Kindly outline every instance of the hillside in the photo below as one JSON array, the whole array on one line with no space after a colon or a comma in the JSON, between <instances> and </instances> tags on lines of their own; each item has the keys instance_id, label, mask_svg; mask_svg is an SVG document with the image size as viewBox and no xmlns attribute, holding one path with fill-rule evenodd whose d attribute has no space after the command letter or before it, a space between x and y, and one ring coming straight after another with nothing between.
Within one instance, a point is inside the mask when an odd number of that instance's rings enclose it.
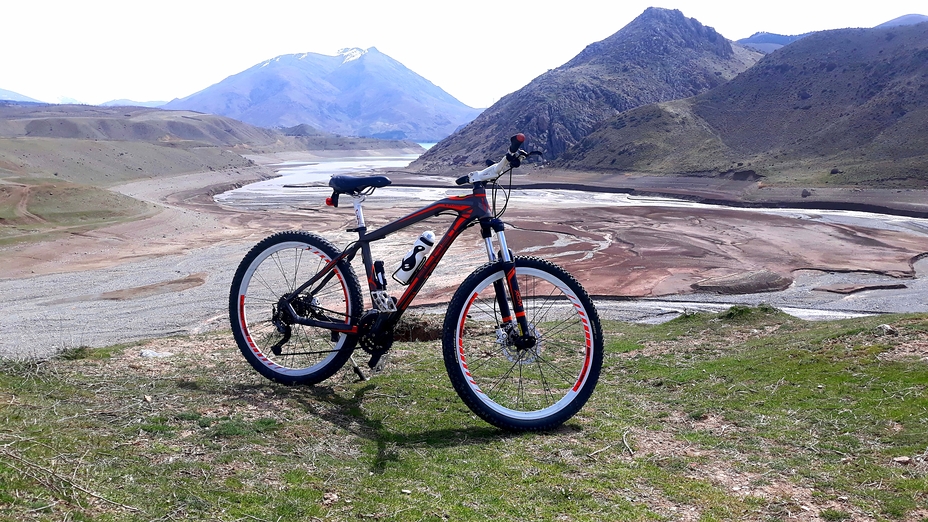
<instances>
[{"instance_id":1,"label":"hillside","mask_svg":"<svg viewBox=\"0 0 928 522\"><path fill-rule=\"evenodd\" d=\"M375 48L365 49L346 49L336 56L307 53L280 56L256 65L188 97L171 101L163 107L170 109L186 109L226 116L262 127L291 127L304 123L325 131L346 135L422 141L437 141L472 119L480 112L463 104L441 89Z\"/></svg>"},{"instance_id":2,"label":"hillside","mask_svg":"<svg viewBox=\"0 0 928 522\"><path fill-rule=\"evenodd\" d=\"M135 107L112 108L88 106L0 103L0 244L46 239L55 235L81 233L101 226L148 217L156 210L151 205L111 190L115 186L145 178L162 179L185 173L214 172L205 183L222 186L274 175L271 169L256 166L243 155L307 150L323 154L333 150L422 150L413 142L341 137L318 131L307 126L281 131L260 128L227 118L185 111L172 111Z\"/></svg>"},{"instance_id":3,"label":"hillside","mask_svg":"<svg viewBox=\"0 0 928 522\"><path fill-rule=\"evenodd\" d=\"M141 177L247 166L251 163L235 151L244 152L254 148L276 147L282 135L277 132L252 126L226 118L200 114L133 107L106 108L93 106L0 104L0 178L50 178L99 187L104 187Z\"/></svg>"},{"instance_id":4,"label":"hillside","mask_svg":"<svg viewBox=\"0 0 928 522\"><path fill-rule=\"evenodd\" d=\"M717 86L734 77L752 65L762 55L732 44L713 29L675 10L649 8L640 16L609 38L592 44L567 63L538 77L525 87L503 98L465 127L431 149L413 164L414 168L436 172L482 163L486 158L495 158L512 133L523 132L530 139L525 148L544 150L546 160L554 159L593 130L603 121L623 111L642 105L691 96Z\"/></svg>"},{"instance_id":5,"label":"hillside","mask_svg":"<svg viewBox=\"0 0 928 522\"><path fill-rule=\"evenodd\" d=\"M606 352L600 383L587 406L563 428L538 435L518 436L496 430L470 414L446 382L438 342L397 342L388 365L372 381L358 381L348 367L318 387L295 387L269 382L248 367L227 333L168 337L98 349L75 346L49 361L2 361L0 384L2 447L0 454L4 520L308 520L511 520L690 521L917 521L926 519L928 400L925 391L928 320L926 315L890 315L832 322L802 322L768 307L737 307L715 314L690 314L660 326L605 322ZM138 330L135 316L125 329Z\"/></svg>"},{"instance_id":6,"label":"hillside","mask_svg":"<svg viewBox=\"0 0 928 522\"><path fill-rule=\"evenodd\" d=\"M421 149L414 142L336 136L307 126L278 130L259 128L230 118L186 111L171 111L139 107L107 107L76 105L25 105L0 103L0 176L56 176L76 182L102 186L142 176L209 170L245 166L250 163L241 154L309 150Z\"/></svg>"},{"instance_id":7,"label":"hillside","mask_svg":"<svg viewBox=\"0 0 928 522\"><path fill-rule=\"evenodd\" d=\"M105 107L81 105L22 105L9 104L0 106L0 137L7 138L15 137L157 142L193 141L202 145L225 146L229 147L243 144L270 145L277 141L280 133L267 129L263 129L227 118L187 111L168 111L137 107Z\"/></svg>"},{"instance_id":8,"label":"hillside","mask_svg":"<svg viewBox=\"0 0 928 522\"><path fill-rule=\"evenodd\" d=\"M806 183L821 185L928 188L928 23L880 29L849 29L815 33L775 52L735 79L697 97L638 108L610 120L561 158L558 167L583 170L714 176L724 175L763 180L767 183Z\"/></svg>"},{"instance_id":9,"label":"hillside","mask_svg":"<svg viewBox=\"0 0 928 522\"><path fill-rule=\"evenodd\" d=\"M107 107L76 105L51 105L0 103L0 179L14 177L51 178L102 187L142 177L250 166L251 162L242 155L292 151L403 149L422 149L414 142L337 136L305 126L279 130L264 129L224 117L185 111L171 111L139 107Z\"/></svg>"}]
</instances>

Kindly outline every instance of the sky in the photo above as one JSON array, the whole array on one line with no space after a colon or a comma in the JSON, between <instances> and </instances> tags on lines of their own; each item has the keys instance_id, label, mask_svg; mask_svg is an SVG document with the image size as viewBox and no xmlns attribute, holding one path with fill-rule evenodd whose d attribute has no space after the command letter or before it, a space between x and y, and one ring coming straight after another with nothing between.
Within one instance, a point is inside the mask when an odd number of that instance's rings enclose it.
<instances>
[{"instance_id":1,"label":"sky","mask_svg":"<svg viewBox=\"0 0 928 522\"><path fill-rule=\"evenodd\" d=\"M812 0L781 0L777 2L684 0L617 1L569 0L511 1L319 0L262 0L254 3L237 0L160 0L156 2L93 0L0 0L0 88L53 104L65 98L93 105L112 100L165 101L188 96L265 60L281 55L310 52L335 56L342 47L377 48L469 106L483 108L529 83L535 77L570 60L588 45L611 36L651 6L677 9L735 41L761 31L790 35L847 27L871 27L906 14L928 14L926 1L886 0L875 2L823 2Z\"/></svg>"}]
</instances>

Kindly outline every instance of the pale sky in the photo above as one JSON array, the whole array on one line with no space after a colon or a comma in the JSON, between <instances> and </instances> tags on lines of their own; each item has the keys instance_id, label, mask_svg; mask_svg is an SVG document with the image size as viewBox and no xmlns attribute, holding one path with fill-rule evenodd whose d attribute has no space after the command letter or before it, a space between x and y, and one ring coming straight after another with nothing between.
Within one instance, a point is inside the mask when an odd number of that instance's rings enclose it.
<instances>
[{"instance_id":1,"label":"pale sky","mask_svg":"<svg viewBox=\"0 0 928 522\"><path fill-rule=\"evenodd\" d=\"M263 0L251 3L234 0L161 0L154 2L95 0L0 0L0 88L47 102L58 102L63 96L93 105L120 98L138 101L170 100L190 95L265 60L285 54L310 52L332 55L344 47L377 48L470 106L483 108L530 82L533 78L568 61L588 45L614 34L650 6L678 9L734 41L760 31L790 35L846 27L871 27L906 14L928 14L926 1L826 2L811 0L782 0L777 2L684 0L616 1L569 0L517 1L313 0Z\"/></svg>"}]
</instances>

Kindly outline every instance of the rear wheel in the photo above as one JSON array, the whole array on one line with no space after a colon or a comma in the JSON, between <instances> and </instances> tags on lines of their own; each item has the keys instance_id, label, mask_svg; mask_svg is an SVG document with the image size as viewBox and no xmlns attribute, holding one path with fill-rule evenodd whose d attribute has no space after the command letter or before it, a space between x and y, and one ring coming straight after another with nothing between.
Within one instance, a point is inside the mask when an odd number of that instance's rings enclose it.
<instances>
[{"instance_id":1,"label":"rear wheel","mask_svg":"<svg viewBox=\"0 0 928 522\"><path fill-rule=\"evenodd\" d=\"M494 283L501 281L505 287L505 275L499 264L489 264L477 270L467 278L452 298L445 319L443 339L443 357L454 389L473 412L496 427L513 430L545 430L557 427L578 412L589 398L598 380L603 356L603 340L598 314L589 296L575 279L558 266L538 258L516 257L515 261L517 278L529 327L528 335L536 339L530 347L519 340L518 327L514 321L501 317Z\"/></svg>"},{"instance_id":2,"label":"rear wheel","mask_svg":"<svg viewBox=\"0 0 928 522\"><path fill-rule=\"evenodd\" d=\"M257 244L244 258L235 274L230 292L229 311L233 334L243 355L254 368L269 379L287 384L315 384L331 376L341 368L350 356L357 341L357 336L294 323L280 308L281 297L290 293L321 270L338 254L338 250L324 238L307 232L282 232L269 237ZM341 261L317 283L298 296L291 304L297 316L321 321L347 323L360 312L363 303L357 278L349 263Z\"/></svg>"}]
</instances>

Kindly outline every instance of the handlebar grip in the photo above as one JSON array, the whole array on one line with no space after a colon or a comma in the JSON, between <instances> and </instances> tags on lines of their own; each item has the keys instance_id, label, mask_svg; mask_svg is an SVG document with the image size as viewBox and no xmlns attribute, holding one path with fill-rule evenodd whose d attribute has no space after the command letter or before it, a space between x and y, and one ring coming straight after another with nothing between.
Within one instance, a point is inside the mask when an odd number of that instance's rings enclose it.
<instances>
[{"instance_id":1,"label":"handlebar grip","mask_svg":"<svg viewBox=\"0 0 928 522\"><path fill-rule=\"evenodd\" d=\"M518 152L525 140L524 134L520 133L510 138L510 143L509 152L513 154Z\"/></svg>"},{"instance_id":2,"label":"handlebar grip","mask_svg":"<svg viewBox=\"0 0 928 522\"><path fill-rule=\"evenodd\" d=\"M468 183L469 181L469 175L466 175L456 179L455 183L458 185L463 185Z\"/></svg>"}]
</instances>

